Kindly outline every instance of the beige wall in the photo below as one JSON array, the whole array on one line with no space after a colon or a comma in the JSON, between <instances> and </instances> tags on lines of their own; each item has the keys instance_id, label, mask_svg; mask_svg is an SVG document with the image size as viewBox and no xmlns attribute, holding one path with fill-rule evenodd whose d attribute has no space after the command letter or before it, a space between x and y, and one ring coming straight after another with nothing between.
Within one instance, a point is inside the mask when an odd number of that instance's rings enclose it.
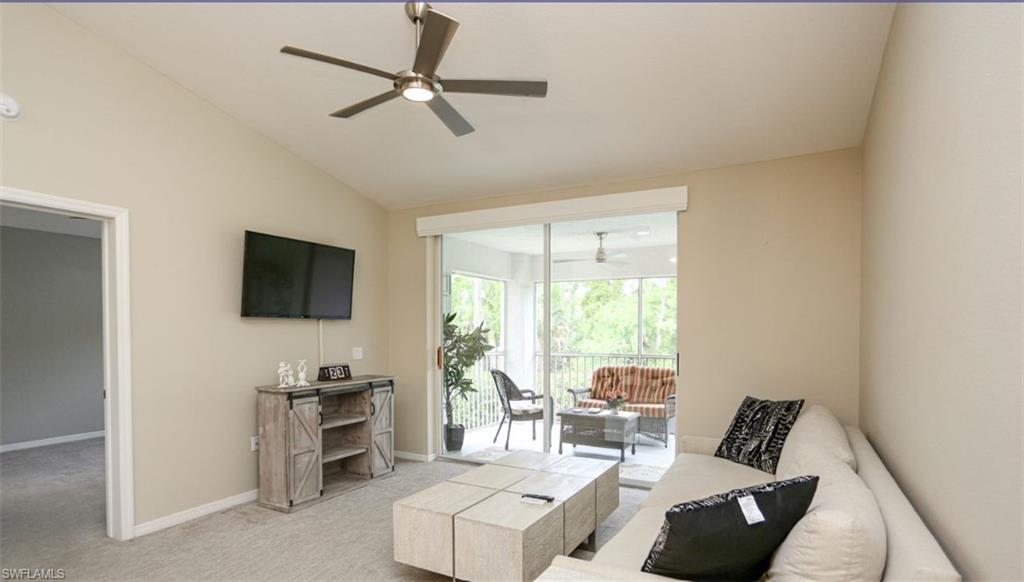
<instances>
[{"instance_id":1,"label":"beige wall","mask_svg":"<svg viewBox=\"0 0 1024 582\"><path fill-rule=\"evenodd\" d=\"M243 319L239 316L243 230L251 229L356 248L357 254L354 320L326 324L326 358L348 362L352 346L364 346L367 359L354 363L355 372L386 370L385 319L387 212L98 37L77 26L44 5L3 5L3 90L17 96L23 107L23 118L4 125L3 185L126 207L131 211L131 264L136 522L142 522L256 488L256 453L249 452L249 438L256 431L254 385L273 381L278 360L317 359L315 322Z\"/></svg>"},{"instance_id":2,"label":"beige wall","mask_svg":"<svg viewBox=\"0 0 1024 582\"><path fill-rule=\"evenodd\" d=\"M1022 9L1020 5L904 5L897 9L873 105L865 145L864 252L861 416L863 429L965 577L976 579L1022 579L1021 433L1022 165Z\"/></svg>"},{"instance_id":3,"label":"beige wall","mask_svg":"<svg viewBox=\"0 0 1024 582\"><path fill-rule=\"evenodd\" d=\"M689 186L690 209L679 217L680 327L681 368L680 431L688 434L721 435L742 397L748 393L770 398L804 397L832 408L846 424L858 424L858 363L860 252L860 149L850 149L775 161L550 192L534 193L394 212L390 216L390 275L394 290L390 296L389 349L391 369L400 376L397 412L402 431L397 436L399 450L427 454L428 429L426 380L431 350L427 340L426 240L415 237L416 216L678 185Z\"/></svg>"}]
</instances>

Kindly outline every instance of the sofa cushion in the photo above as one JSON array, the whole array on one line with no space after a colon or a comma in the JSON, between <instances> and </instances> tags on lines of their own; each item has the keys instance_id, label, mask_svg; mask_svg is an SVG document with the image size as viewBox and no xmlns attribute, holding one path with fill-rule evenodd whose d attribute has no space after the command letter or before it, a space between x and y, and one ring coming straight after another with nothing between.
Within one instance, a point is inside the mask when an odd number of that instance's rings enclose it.
<instances>
[{"instance_id":1,"label":"sofa cushion","mask_svg":"<svg viewBox=\"0 0 1024 582\"><path fill-rule=\"evenodd\" d=\"M861 431L854 428L847 428L846 432L851 446L858 458L859 476L869 488L874 496L886 526L887 544L884 578L888 580L928 580L934 582L959 582L961 577L899 487Z\"/></svg>"},{"instance_id":2,"label":"sofa cushion","mask_svg":"<svg viewBox=\"0 0 1024 582\"><path fill-rule=\"evenodd\" d=\"M666 406L663 404L638 404L630 403L621 406L620 410L631 412L636 412L645 417L652 417L663 418L667 416ZM589 408L603 408L605 404L603 400L589 399L584 399L577 402L577 406Z\"/></svg>"},{"instance_id":3,"label":"sofa cushion","mask_svg":"<svg viewBox=\"0 0 1024 582\"><path fill-rule=\"evenodd\" d=\"M804 401L800 400L778 401L764 400L746 396L740 405L715 455L739 463L745 464L762 470L768 473L775 474L781 452L789 432L796 420Z\"/></svg>"},{"instance_id":4,"label":"sofa cushion","mask_svg":"<svg viewBox=\"0 0 1024 582\"><path fill-rule=\"evenodd\" d=\"M777 473L795 473L788 468L799 461L800 456L825 453L834 457L851 467L853 471L857 471L857 462L844 429L834 415L822 405L813 405L803 411L796 420L786 440L779 459Z\"/></svg>"},{"instance_id":5,"label":"sofa cushion","mask_svg":"<svg viewBox=\"0 0 1024 582\"><path fill-rule=\"evenodd\" d=\"M628 393L628 388L634 384L632 377L635 372L636 366L603 366L596 369L592 374L591 391L592 398L603 401L611 394Z\"/></svg>"},{"instance_id":6,"label":"sofa cushion","mask_svg":"<svg viewBox=\"0 0 1024 582\"><path fill-rule=\"evenodd\" d=\"M592 563L627 569L639 573L652 545L659 534L664 521L666 508L651 507L640 509L633 518L628 521L617 534L602 546L593 558Z\"/></svg>"},{"instance_id":7,"label":"sofa cushion","mask_svg":"<svg viewBox=\"0 0 1024 582\"><path fill-rule=\"evenodd\" d=\"M676 381L676 374L675 369L638 366L634 377L635 385L631 387L630 394L632 396L631 403L663 403L666 398L675 393Z\"/></svg>"},{"instance_id":8,"label":"sofa cushion","mask_svg":"<svg viewBox=\"0 0 1024 582\"><path fill-rule=\"evenodd\" d=\"M657 507L663 510L682 502L706 497L724 491L766 483L776 480L773 476L754 468L709 455L685 453L681 453L641 503L641 507Z\"/></svg>"},{"instance_id":9,"label":"sofa cushion","mask_svg":"<svg viewBox=\"0 0 1024 582\"><path fill-rule=\"evenodd\" d=\"M767 571L772 555L796 523L803 518L814 495L818 480L816 476L802 476L796 478L737 489L673 506L665 513L665 522L643 566L643 571L688 580L757 580Z\"/></svg>"},{"instance_id":10,"label":"sofa cushion","mask_svg":"<svg viewBox=\"0 0 1024 582\"><path fill-rule=\"evenodd\" d=\"M591 384L591 398L603 401L613 394L624 394L627 401L634 404L654 404L663 403L666 398L675 393L676 381L675 369L631 365L627 366L601 366L593 372Z\"/></svg>"},{"instance_id":11,"label":"sofa cushion","mask_svg":"<svg viewBox=\"0 0 1024 582\"><path fill-rule=\"evenodd\" d=\"M817 474L820 479L816 494L805 517L799 521L775 553L767 578L783 581L793 580L842 581L848 580L865 581L879 580L885 567L887 540L886 527L873 494L848 465L828 454L809 456L787 468L787 473L780 472L779 478L787 478L796 474Z\"/></svg>"}]
</instances>

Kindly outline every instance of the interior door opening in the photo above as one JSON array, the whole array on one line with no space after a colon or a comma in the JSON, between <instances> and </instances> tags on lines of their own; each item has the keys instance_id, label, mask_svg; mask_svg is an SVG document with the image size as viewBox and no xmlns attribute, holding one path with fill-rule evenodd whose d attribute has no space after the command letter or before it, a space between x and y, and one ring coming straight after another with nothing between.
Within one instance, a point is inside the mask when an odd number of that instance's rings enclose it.
<instances>
[{"instance_id":1,"label":"interior door opening","mask_svg":"<svg viewBox=\"0 0 1024 582\"><path fill-rule=\"evenodd\" d=\"M0 399L3 403L0 436L0 543L4 548L5 565L29 566L17 560L39 555L37 531L47 531L48 545L65 546L78 540L105 536L107 528L104 380L103 225L99 220L0 205L0 342L4 347L0 355Z\"/></svg>"},{"instance_id":2,"label":"interior door opening","mask_svg":"<svg viewBox=\"0 0 1024 582\"><path fill-rule=\"evenodd\" d=\"M461 375L455 361L461 354L446 341L445 384L465 383L440 413L444 426L460 425L462 442L445 438L444 456L485 463L517 449L623 460L625 481L656 481L675 455L674 413L677 358L676 212L667 212L448 234L442 238L442 310L445 315L445 338L471 345L475 341L486 343L477 355L467 354ZM613 387L621 401L611 397L608 387Z\"/></svg>"}]
</instances>

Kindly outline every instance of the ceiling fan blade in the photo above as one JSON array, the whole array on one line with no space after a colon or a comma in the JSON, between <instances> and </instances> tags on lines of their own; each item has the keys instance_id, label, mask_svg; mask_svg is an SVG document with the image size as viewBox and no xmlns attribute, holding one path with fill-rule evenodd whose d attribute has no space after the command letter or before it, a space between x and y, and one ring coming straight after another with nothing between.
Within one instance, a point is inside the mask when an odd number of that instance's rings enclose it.
<instances>
[{"instance_id":1,"label":"ceiling fan blade","mask_svg":"<svg viewBox=\"0 0 1024 582\"><path fill-rule=\"evenodd\" d=\"M392 80L396 79L397 75L389 72L334 57L311 51L286 45L282 47L280 52L339 66L366 73Z\"/></svg>"},{"instance_id":2,"label":"ceiling fan blade","mask_svg":"<svg viewBox=\"0 0 1024 582\"><path fill-rule=\"evenodd\" d=\"M434 98L427 102L428 107L435 113L454 135L459 136L465 135L474 131L474 129L465 118L463 118L444 98L437 94Z\"/></svg>"},{"instance_id":3,"label":"ceiling fan blade","mask_svg":"<svg viewBox=\"0 0 1024 582\"><path fill-rule=\"evenodd\" d=\"M553 264L561 264L581 262L594 262L594 259L590 258L585 259L561 259L553 260Z\"/></svg>"},{"instance_id":4,"label":"ceiling fan blade","mask_svg":"<svg viewBox=\"0 0 1024 582\"><path fill-rule=\"evenodd\" d=\"M393 89L392 90L378 95L337 111L331 114L332 117L343 118L350 118L361 112L391 100L401 95L397 90Z\"/></svg>"},{"instance_id":5,"label":"ceiling fan blade","mask_svg":"<svg viewBox=\"0 0 1024 582\"><path fill-rule=\"evenodd\" d=\"M547 81L484 80L442 79L442 85L445 92L454 93L463 93L531 97L546 97L548 85Z\"/></svg>"},{"instance_id":6,"label":"ceiling fan blade","mask_svg":"<svg viewBox=\"0 0 1024 582\"><path fill-rule=\"evenodd\" d=\"M423 29L412 69L413 72L429 77L433 77L455 33L459 26L459 22L430 8L427 12L423 25Z\"/></svg>"},{"instance_id":7,"label":"ceiling fan blade","mask_svg":"<svg viewBox=\"0 0 1024 582\"><path fill-rule=\"evenodd\" d=\"M616 253L616 254L609 256L609 260L623 260L628 258L628 254L624 253Z\"/></svg>"}]
</instances>

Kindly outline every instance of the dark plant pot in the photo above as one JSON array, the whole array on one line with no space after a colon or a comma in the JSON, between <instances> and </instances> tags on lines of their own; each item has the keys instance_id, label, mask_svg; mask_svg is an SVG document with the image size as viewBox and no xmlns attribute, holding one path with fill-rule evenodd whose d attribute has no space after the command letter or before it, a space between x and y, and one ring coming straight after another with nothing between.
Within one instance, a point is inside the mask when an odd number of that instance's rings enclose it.
<instances>
[{"instance_id":1,"label":"dark plant pot","mask_svg":"<svg viewBox=\"0 0 1024 582\"><path fill-rule=\"evenodd\" d=\"M463 445L466 428L462 425L445 425L444 430L445 447L447 451L460 451Z\"/></svg>"}]
</instances>

